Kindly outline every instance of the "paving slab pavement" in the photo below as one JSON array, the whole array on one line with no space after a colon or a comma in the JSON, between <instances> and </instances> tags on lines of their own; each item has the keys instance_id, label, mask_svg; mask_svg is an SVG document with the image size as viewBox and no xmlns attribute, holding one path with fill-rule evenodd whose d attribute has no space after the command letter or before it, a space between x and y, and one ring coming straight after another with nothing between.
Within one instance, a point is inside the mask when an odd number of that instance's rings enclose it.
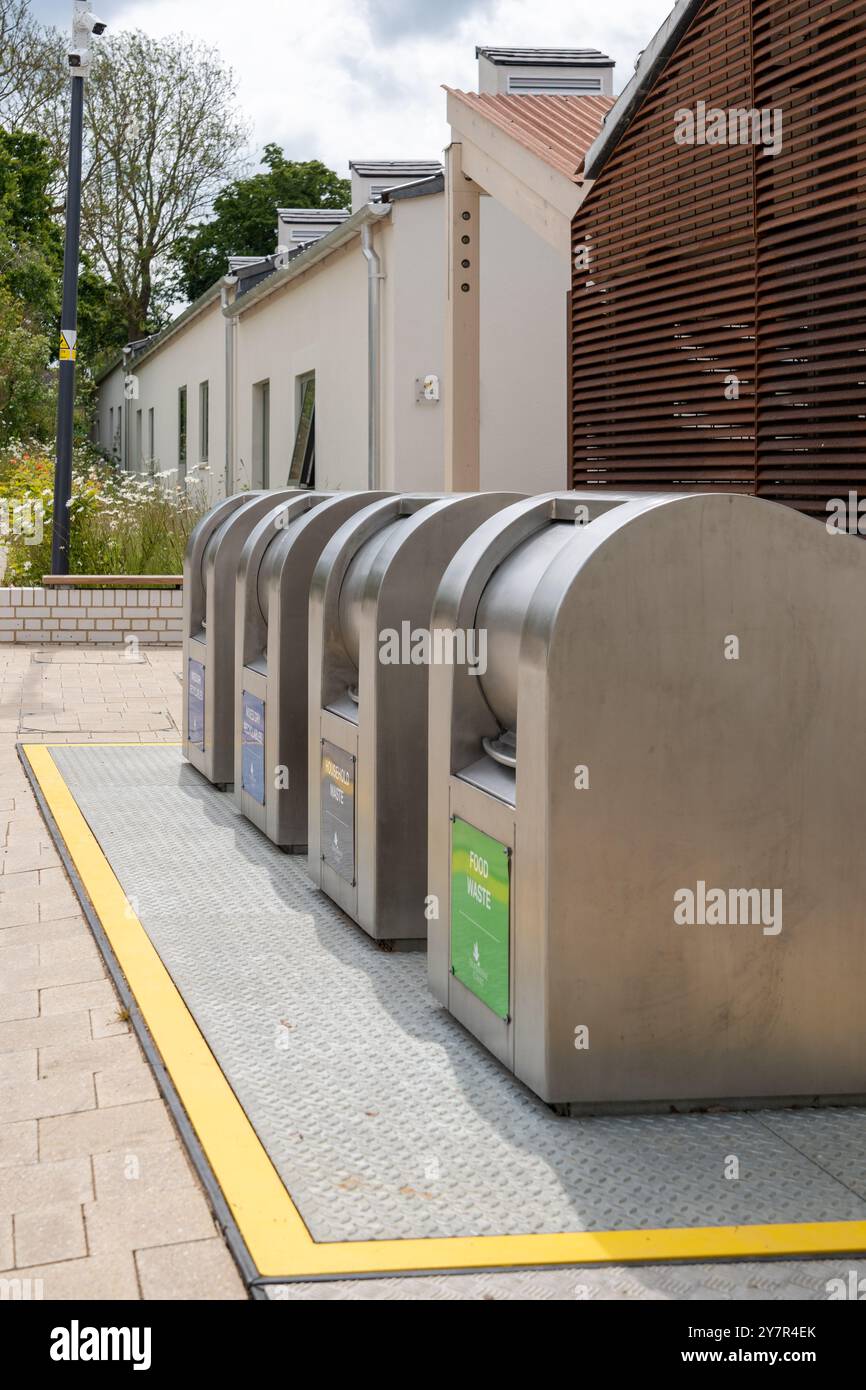
<instances>
[{"instance_id":1,"label":"paving slab pavement","mask_svg":"<svg viewBox=\"0 0 866 1390\"><path fill-rule=\"evenodd\" d=\"M42 817L16 752L15 742L134 742L180 738L180 649L147 650L138 661L119 658L119 653L0 647L0 1282L21 1279L46 1299L243 1299L248 1296L140 1048L122 1014L120 1002Z\"/></svg>"}]
</instances>

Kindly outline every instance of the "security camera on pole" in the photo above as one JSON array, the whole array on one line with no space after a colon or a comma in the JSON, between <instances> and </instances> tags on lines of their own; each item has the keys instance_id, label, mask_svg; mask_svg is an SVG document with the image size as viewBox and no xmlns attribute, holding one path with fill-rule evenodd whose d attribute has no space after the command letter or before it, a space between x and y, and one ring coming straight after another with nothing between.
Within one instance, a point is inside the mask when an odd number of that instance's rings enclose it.
<instances>
[{"instance_id":1,"label":"security camera on pole","mask_svg":"<svg viewBox=\"0 0 866 1390\"><path fill-rule=\"evenodd\" d=\"M91 64L91 36L104 34L106 24L89 10L87 0L73 0L72 43L68 55L71 83L71 108L68 181L59 362L56 457L52 546L52 573L69 574L69 506L71 498L77 319L78 265L79 261L84 83Z\"/></svg>"}]
</instances>

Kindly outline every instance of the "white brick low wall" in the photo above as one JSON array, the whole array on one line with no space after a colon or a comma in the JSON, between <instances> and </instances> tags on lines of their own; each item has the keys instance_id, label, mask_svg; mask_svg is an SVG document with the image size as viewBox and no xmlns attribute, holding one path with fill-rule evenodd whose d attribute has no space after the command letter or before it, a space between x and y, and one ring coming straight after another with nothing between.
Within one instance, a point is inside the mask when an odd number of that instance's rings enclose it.
<instances>
[{"instance_id":1,"label":"white brick low wall","mask_svg":"<svg viewBox=\"0 0 866 1390\"><path fill-rule=\"evenodd\" d=\"M178 589L130 589L61 588L53 587L0 588L0 643L43 644L58 642L123 644L133 638L143 644L179 644L182 639L182 591Z\"/></svg>"}]
</instances>

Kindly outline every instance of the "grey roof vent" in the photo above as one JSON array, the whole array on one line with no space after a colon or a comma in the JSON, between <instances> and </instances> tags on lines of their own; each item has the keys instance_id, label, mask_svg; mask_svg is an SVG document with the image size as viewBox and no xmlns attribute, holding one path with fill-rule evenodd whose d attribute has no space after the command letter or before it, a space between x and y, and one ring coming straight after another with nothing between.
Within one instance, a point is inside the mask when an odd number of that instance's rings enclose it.
<instances>
[{"instance_id":1,"label":"grey roof vent","mask_svg":"<svg viewBox=\"0 0 866 1390\"><path fill-rule=\"evenodd\" d=\"M495 65L518 66L580 67L591 66L613 68L616 61L597 49L502 48L498 47L476 46L476 58L483 57Z\"/></svg>"},{"instance_id":2,"label":"grey roof vent","mask_svg":"<svg viewBox=\"0 0 866 1390\"><path fill-rule=\"evenodd\" d=\"M281 220L295 226L310 226L315 227L323 224L327 227L338 226L350 216L350 212L345 209L305 208L277 208L278 215Z\"/></svg>"},{"instance_id":3,"label":"grey roof vent","mask_svg":"<svg viewBox=\"0 0 866 1390\"><path fill-rule=\"evenodd\" d=\"M439 161L397 160L349 160L349 168L358 178L369 178L383 181L383 187L387 187L387 179L408 181L433 176L441 172L443 167Z\"/></svg>"}]
</instances>

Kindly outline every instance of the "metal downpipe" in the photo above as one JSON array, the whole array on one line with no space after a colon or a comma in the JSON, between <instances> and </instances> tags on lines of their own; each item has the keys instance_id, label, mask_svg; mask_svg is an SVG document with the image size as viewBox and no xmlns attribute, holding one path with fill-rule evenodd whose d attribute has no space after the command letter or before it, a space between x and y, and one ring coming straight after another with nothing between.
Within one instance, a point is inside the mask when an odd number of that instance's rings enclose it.
<instances>
[{"instance_id":1,"label":"metal downpipe","mask_svg":"<svg viewBox=\"0 0 866 1390\"><path fill-rule=\"evenodd\" d=\"M224 475L225 497L232 496L234 489L235 415L234 403L235 393L236 320L235 315L227 315L225 319L225 456ZM223 312L234 302L234 288L237 282L236 277L228 275L224 277L221 293L221 305Z\"/></svg>"},{"instance_id":2,"label":"metal downpipe","mask_svg":"<svg viewBox=\"0 0 866 1390\"><path fill-rule=\"evenodd\" d=\"M367 484L370 491L379 487L380 467L380 385L381 363L380 292L380 283L384 276L381 271L380 256L375 252L371 225L367 223L361 227L361 248L368 265L368 475Z\"/></svg>"}]
</instances>

